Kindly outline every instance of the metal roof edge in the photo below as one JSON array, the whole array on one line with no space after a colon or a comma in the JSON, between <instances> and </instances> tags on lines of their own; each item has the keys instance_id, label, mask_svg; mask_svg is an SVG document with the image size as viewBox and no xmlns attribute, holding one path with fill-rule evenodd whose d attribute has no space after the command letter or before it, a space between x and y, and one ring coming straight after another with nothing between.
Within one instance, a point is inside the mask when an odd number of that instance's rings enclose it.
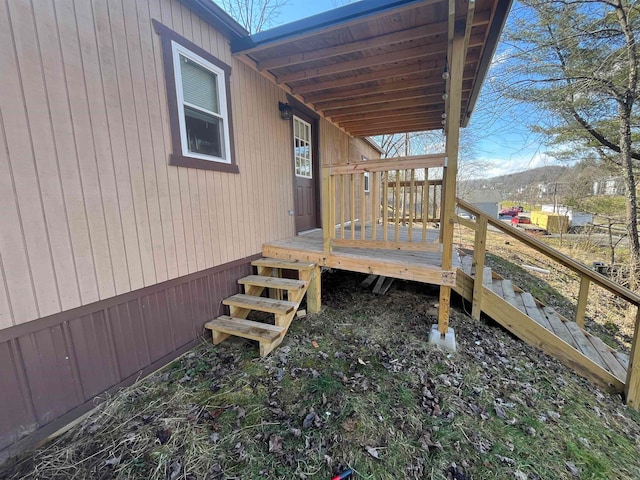
<instances>
[{"instance_id":1,"label":"metal roof edge","mask_svg":"<svg viewBox=\"0 0 640 480\"><path fill-rule=\"evenodd\" d=\"M386 153L384 151L378 144L374 139L369 136L364 136L366 137L358 137L367 143L373 148L381 154L382 154Z\"/></svg>"},{"instance_id":2,"label":"metal roof edge","mask_svg":"<svg viewBox=\"0 0 640 480\"><path fill-rule=\"evenodd\" d=\"M414 3L419 3L423 0L372 0L358 2L324 12L289 23L245 37L232 40L231 48L233 53L241 52L265 44L286 38L317 31L327 27L350 21L359 18L364 18L370 15L393 9L399 6Z\"/></svg>"},{"instance_id":3,"label":"metal roof edge","mask_svg":"<svg viewBox=\"0 0 640 480\"><path fill-rule=\"evenodd\" d=\"M487 42L480 63L476 80L469 99L468 108L465 116L461 125L463 128L468 125L476 103L492 61L502 32L506 23L507 18L513 2L513 0L499 0L497 5L496 10L487 39Z\"/></svg>"},{"instance_id":4,"label":"metal roof edge","mask_svg":"<svg viewBox=\"0 0 640 480\"><path fill-rule=\"evenodd\" d=\"M229 36L233 40L249 37L249 32L221 8L211 0L177 0L198 15L214 27Z\"/></svg>"}]
</instances>

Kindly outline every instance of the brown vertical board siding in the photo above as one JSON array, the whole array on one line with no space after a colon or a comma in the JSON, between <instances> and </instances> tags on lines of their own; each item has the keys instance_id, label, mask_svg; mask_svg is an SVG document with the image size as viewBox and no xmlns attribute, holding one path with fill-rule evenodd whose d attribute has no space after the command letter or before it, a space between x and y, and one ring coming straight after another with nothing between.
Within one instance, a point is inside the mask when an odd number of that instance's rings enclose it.
<instances>
[{"instance_id":1,"label":"brown vertical board siding","mask_svg":"<svg viewBox=\"0 0 640 480\"><path fill-rule=\"evenodd\" d=\"M106 228L116 294L129 291L130 284L120 208L110 208L110 206L119 206L119 201L110 132L106 111L105 95L96 35L96 29L93 20L93 10L90 2L75 2L75 10L81 57L84 73L86 93L96 156L96 164L105 219Z\"/></svg>"},{"instance_id":2,"label":"brown vertical board siding","mask_svg":"<svg viewBox=\"0 0 640 480\"><path fill-rule=\"evenodd\" d=\"M133 188L129 168L128 155L122 118L121 103L118 85L119 79L116 69L113 42L111 36L108 6L106 2L98 1L92 3L95 32L102 78L103 90L107 121L113 158L116 187L117 191L119 216L122 224L123 236L129 283L129 291L143 287L142 259L140 253L139 240L134 207Z\"/></svg>"},{"instance_id":3,"label":"brown vertical board siding","mask_svg":"<svg viewBox=\"0 0 640 480\"><path fill-rule=\"evenodd\" d=\"M11 183L10 190L14 192L19 223L15 225L22 238L15 238L13 245L18 255L22 254L27 263L28 273L27 278L15 279L24 285L29 282L28 289L33 292L36 315L45 315L55 309L59 309L59 302L55 288L50 287L56 283L51 255L48 245L42 201L37 188L38 184L33 148L33 142L26 107L23 101L23 89L17 59L17 49L26 33L10 24L10 7L21 9L22 5L5 2L0 11L1 39L3 46L0 50L0 60L3 66L0 75L0 110L2 114L5 143L4 147L9 154ZM3 259L10 259L14 252L10 250L2 252ZM16 265L19 275L24 275L24 266ZM6 232L3 224L3 237L12 237L10 232ZM22 305L16 302L15 310L20 314ZM21 298L21 291L14 291L15 296ZM24 217L28 218L30 222L21 222ZM17 162L11 162L11 158L21 159ZM32 313L32 309L25 307L26 312ZM10 35L17 30L15 39ZM18 321L29 320L18 317ZM9 278L10 286L13 279Z\"/></svg>"},{"instance_id":4,"label":"brown vertical board siding","mask_svg":"<svg viewBox=\"0 0 640 480\"><path fill-rule=\"evenodd\" d=\"M99 311L90 315L81 317L68 322L71 333L71 340L74 347L82 389L84 397L94 397L118 382L118 372L115 354L111 347L111 342L107 341L109 337L107 329L107 319L104 311Z\"/></svg>"},{"instance_id":5,"label":"brown vertical board siding","mask_svg":"<svg viewBox=\"0 0 640 480\"><path fill-rule=\"evenodd\" d=\"M149 106L148 91L144 69L144 62L138 24L136 4L140 2L126 2L122 2L123 10L125 40L127 45L134 106L144 186L143 192L145 196L155 277L151 283L161 282L167 279L167 270L164 239L157 189L154 155L149 113Z\"/></svg>"},{"instance_id":6,"label":"brown vertical board siding","mask_svg":"<svg viewBox=\"0 0 640 480\"><path fill-rule=\"evenodd\" d=\"M51 430L57 419L64 416L59 422L72 421L71 412L127 379L134 378L148 367L163 359L171 358L203 333L203 323L223 312L221 300L239 291L238 279L251 273L251 261L260 255L254 256L216 267L14 327L0 332L0 412L0 461L11 451L16 442L29 435L35 440L39 429Z\"/></svg>"},{"instance_id":7,"label":"brown vertical board siding","mask_svg":"<svg viewBox=\"0 0 640 480\"><path fill-rule=\"evenodd\" d=\"M175 235L175 226L167 173L167 159L169 154L164 140L166 133L162 111L162 106L166 101L166 92L160 93L164 77L158 75L157 61L162 59L156 56L156 42L157 38L151 24L152 8L157 8L157 1L151 0L148 2L136 2L140 40L142 49L143 66L145 74L151 130L151 137L155 167L160 213L160 219L162 226L166 261L167 277L172 278L179 276ZM160 17L159 8L155 18Z\"/></svg>"},{"instance_id":8,"label":"brown vertical board siding","mask_svg":"<svg viewBox=\"0 0 640 480\"><path fill-rule=\"evenodd\" d=\"M141 141L139 130L142 119L138 117L138 107L134 93L135 85L131 66L133 62L130 56L125 27L125 20L121 2L109 2L108 7L108 15L115 59L115 64L120 102L121 120L123 124L125 137L133 197L134 210L139 243L139 254L141 259L144 287L156 283L156 267L154 261L156 253L152 236L152 229L149 213L149 207L146 192L145 166L143 161Z\"/></svg>"},{"instance_id":9,"label":"brown vertical board siding","mask_svg":"<svg viewBox=\"0 0 640 480\"><path fill-rule=\"evenodd\" d=\"M71 120L78 157L77 169L79 169L88 225L98 290L98 299L106 298L115 295L114 277L105 219L103 202L98 173L93 129L89 114L88 100L85 78L85 71L81 55L74 6L70 0L55 3L67 87L70 93L69 102L71 113Z\"/></svg>"},{"instance_id":10,"label":"brown vertical board siding","mask_svg":"<svg viewBox=\"0 0 640 480\"><path fill-rule=\"evenodd\" d=\"M27 432L37 428L37 420L33 411L30 398L26 391L23 370L19 364L20 358L15 351L15 341L0 343L0 380L0 405L7 405L11 406L10 410L4 410L0 416L0 449L17 442L21 435L20 429L16 429L16 425L21 425Z\"/></svg>"},{"instance_id":11,"label":"brown vertical board siding","mask_svg":"<svg viewBox=\"0 0 640 480\"><path fill-rule=\"evenodd\" d=\"M42 200L48 238L57 284L75 277L71 244L66 225L66 215L60 181L50 113L43 115L29 115L29 124L32 134L35 133L33 149L38 178L38 186ZM16 36L16 45L27 110L34 111L41 109L50 112L47 94L47 85L44 80L43 57L47 53L41 51L39 41L41 32L37 31L36 23L29 5L16 3L12 14L15 21L23 26L22 32ZM77 289L69 288L58 292L61 308L66 309L76 305L79 299ZM49 41L49 35L43 34L45 43Z\"/></svg>"}]
</instances>

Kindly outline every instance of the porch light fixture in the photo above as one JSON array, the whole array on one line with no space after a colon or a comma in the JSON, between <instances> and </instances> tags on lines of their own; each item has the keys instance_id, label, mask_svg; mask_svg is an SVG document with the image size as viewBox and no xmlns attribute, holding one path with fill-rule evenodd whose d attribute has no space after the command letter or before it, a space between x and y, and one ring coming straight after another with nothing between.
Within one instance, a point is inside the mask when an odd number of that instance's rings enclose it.
<instances>
[{"instance_id":1,"label":"porch light fixture","mask_svg":"<svg viewBox=\"0 0 640 480\"><path fill-rule=\"evenodd\" d=\"M291 120L293 116L293 108L287 103L285 103L279 102L279 107L280 115L281 119L286 120Z\"/></svg>"}]
</instances>

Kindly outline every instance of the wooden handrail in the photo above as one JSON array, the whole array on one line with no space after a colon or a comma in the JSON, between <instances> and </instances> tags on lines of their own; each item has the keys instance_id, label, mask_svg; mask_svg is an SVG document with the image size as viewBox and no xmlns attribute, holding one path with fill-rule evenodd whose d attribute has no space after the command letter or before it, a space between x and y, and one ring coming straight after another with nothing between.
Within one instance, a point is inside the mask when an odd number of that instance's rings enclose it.
<instances>
[{"instance_id":1,"label":"wooden handrail","mask_svg":"<svg viewBox=\"0 0 640 480\"><path fill-rule=\"evenodd\" d=\"M561 253L544 243L497 219L491 217L473 205L465 201L458 198L457 203L461 208L477 217L486 218L489 224L519 240L539 252L549 257L573 271L580 274L582 278L586 277L596 284L636 306L640 306L640 296L627 288L620 285L612 281L608 278L590 269L585 265Z\"/></svg>"},{"instance_id":2,"label":"wooden handrail","mask_svg":"<svg viewBox=\"0 0 640 480\"><path fill-rule=\"evenodd\" d=\"M446 157L444 154L433 154L427 155L392 158L355 163L328 167L331 175L360 173L367 172L402 170L416 168L436 168L444 166Z\"/></svg>"}]
</instances>

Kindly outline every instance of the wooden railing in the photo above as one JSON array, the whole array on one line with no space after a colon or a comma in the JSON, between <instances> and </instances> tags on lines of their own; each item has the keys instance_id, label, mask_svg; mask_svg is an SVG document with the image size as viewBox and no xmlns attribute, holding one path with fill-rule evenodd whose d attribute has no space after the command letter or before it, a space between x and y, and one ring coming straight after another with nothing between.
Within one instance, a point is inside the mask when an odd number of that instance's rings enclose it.
<instances>
[{"instance_id":1,"label":"wooden railing","mask_svg":"<svg viewBox=\"0 0 640 480\"><path fill-rule=\"evenodd\" d=\"M580 283L575 322L582 328L584 324L585 314L589 297L589 289L591 284L595 284L607 290L617 297L639 308L636 315L635 325L625 387L625 394L628 404L640 410L640 295L614 282L608 278L592 270L585 265L565 255L533 237L495 218L489 216L468 202L458 199L457 204L463 210L475 216L475 221L461 217L457 219L460 224L475 231L473 262L476 272L483 272L485 259L487 227L490 225L518 240L554 261L562 265L578 275ZM477 319L480 315L480 311L482 303L482 279L481 274L474 283L472 301L472 316Z\"/></svg>"},{"instance_id":2,"label":"wooden railing","mask_svg":"<svg viewBox=\"0 0 640 480\"><path fill-rule=\"evenodd\" d=\"M325 251L330 251L334 247L373 248L407 250L440 251L439 235L431 234L435 226L428 223L440 223L440 207L442 191L442 180L429 179L429 169L440 168L444 165L444 155L425 155L387 159L327 167L323 167L323 227Z\"/></svg>"}]
</instances>

